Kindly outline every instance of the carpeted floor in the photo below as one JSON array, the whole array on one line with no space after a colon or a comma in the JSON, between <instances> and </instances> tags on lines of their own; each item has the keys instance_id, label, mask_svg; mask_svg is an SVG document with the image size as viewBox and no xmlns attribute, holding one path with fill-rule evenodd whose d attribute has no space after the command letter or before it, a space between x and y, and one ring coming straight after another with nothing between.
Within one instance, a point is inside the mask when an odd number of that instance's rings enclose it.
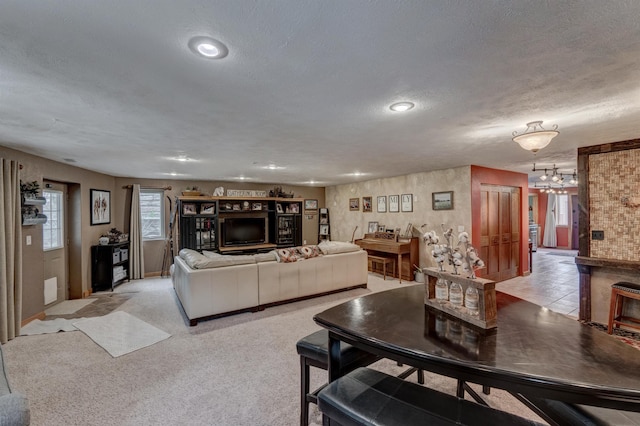
<instances>
[{"instance_id":1,"label":"carpeted floor","mask_svg":"<svg viewBox=\"0 0 640 426\"><path fill-rule=\"evenodd\" d=\"M12 388L28 395L33 425L212 425L291 426L299 423L300 367L295 345L299 339L320 328L313 322L313 315L347 299L399 286L397 281L369 275L369 289L359 289L267 309L256 313L247 313L203 322L191 328L180 309L169 279L147 279L120 285L113 294L126 293L128 297L116 310L128 313L170 334L171 338L114 359L82 332L61 333L19 337L2 346ZM493 388L487 400L494 407L532 419L541 420L508 393ZM456 380L429 374L426 381L429 386L451 394L455 393ZM326 371L311 368L311 386L315 388L326 381ZM393 374L400 368L394 362L382 360L372 366ZM321 425L320 415L316 406L312 405L312 424ZM409 380L416 381L415 373Z\"/></svg>"}]
</instances>

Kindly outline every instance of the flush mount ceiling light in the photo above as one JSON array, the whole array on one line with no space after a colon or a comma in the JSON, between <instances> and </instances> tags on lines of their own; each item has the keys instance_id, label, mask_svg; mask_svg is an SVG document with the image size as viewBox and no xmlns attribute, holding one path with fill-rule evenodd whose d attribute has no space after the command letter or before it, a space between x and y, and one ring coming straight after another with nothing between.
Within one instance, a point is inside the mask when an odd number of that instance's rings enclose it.
<instances>
[{"instance_id":1,"label":"flush mount ceiling light","mask_svg":"<svg viewBox=\"0 0 640 426\"><path fill-rule=\"evenodd\" d=\"M220 59L226 57L229 52L227 47L221 42L212 38L203 36L197 36L190 39L188 44L190 49L195 53L209 59Z\"/></svg>"},{"instance_id":2,"label":"flush mount ceiling light","mask_svg":"<svg viewBox=\"0 0 640 426\"><path fill-rule=\"evenodd\" d=\"M389 107L392 111L397 112L404 112L414 108L415 104L411 102L398 102L393 104Z\"/></svg>"},{"instance_id":3,"label":"flush mount ceiling light","mask_svg":"<svg viewBox=\"0 0 640 426\"><path fill-rule=\"evenodd\" d=\"M524 149L529 150L535 153L549 144L553 138L560 133L556 130L558 126L554 125L553 130L543 130L542 125L543 121L535 121L527 123L527 127L524 133L519 134L514 130L512 140L520 145Z\"/></svg>"}]
</instances>

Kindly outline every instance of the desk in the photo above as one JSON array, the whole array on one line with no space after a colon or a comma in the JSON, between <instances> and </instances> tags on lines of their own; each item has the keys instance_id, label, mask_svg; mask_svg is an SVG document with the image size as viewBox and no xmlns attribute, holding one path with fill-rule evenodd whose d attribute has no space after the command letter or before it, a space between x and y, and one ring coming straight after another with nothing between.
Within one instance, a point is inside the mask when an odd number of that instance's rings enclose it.
<instances>
[{"instance_id":1,"label":"desk","mask_svg":"<svg viewBox=\"0 0 640 426\"><path fill-rule=\"evenodd\" d=\"M339 353L340 341L344 341L383 357L440 374L525 395L549 398L567 402L621 409L628 411L640 411L640 352L602 332L544 308L497 291L498 324L496 329L483 330L424 305L424 285L416 285L375 293L357 298L319 313L313 318L319 325L329 330L329 376L331 381L338 377Z\"/></svg>"}]
</instances>

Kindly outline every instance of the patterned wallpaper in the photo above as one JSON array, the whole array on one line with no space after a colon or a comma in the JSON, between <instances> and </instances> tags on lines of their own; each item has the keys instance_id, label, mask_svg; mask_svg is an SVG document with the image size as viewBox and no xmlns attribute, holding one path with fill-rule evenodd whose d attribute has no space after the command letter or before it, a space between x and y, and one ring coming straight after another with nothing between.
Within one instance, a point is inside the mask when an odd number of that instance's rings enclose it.
<instances>
[{"instance_id":1,"label":"patterned wallpaper","mask_svg":"<svg viewBox=\"0 0 640 426\"><path fill-rule=\"evenodd\" d=\"M640 148L622 151L589 155L589 191L590 231L597 230L604 231L604 240L590 240L591 257L609 259L637 261L639 256L640 236Z\"/></svg>"},{"instance_id":2,"label":"patterned wallpaper","mask_svg":"<svg viewBox=\"0 0 640 426\"><path fill-rule=\"evenodd\" d=\"M471 174L469 166L458 168L412 174L390 178L378 179L350 184L327 187L325 191L326 197L326 205L329 209L331 226L331 239L338 241L350 241L353 235L355 239L363 238L370 221L375 221L388 227L399 228L404 232L409 222L414 225L414 236L421 235L420 225L426 224L424 231L433 229L442 234L441 223L451 227L457 232L459 225L471 234ZM413 197L413 212L392 212L378 213L376 202L378 196L401 195L410 193ZM454 191L454 209L437 211L432 210L432 192ZM420 266L435 266L430 256L425 255L424 244L420 243ZM373 212L362 212L362 196L371 196L373 201ZM348 202L352 198L358 198L360 205L358 211L350 211Z\"/></svg>"}]
</instances>

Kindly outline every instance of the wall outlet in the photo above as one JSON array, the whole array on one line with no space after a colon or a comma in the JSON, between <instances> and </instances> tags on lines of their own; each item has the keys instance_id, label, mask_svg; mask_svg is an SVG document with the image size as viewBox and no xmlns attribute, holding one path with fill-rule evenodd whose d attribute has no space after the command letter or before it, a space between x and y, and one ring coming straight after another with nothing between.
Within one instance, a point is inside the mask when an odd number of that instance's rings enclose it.
<instances>
[{"instance_id":1,"label":"wall outlet","mask_svg":"<svg viewBox=\"0 0 640 426\"><path fill-rule=\"evenodd\" d=\"M32 244L32 240L31 235L27 235L26 238L26 245L28 246Z\"/></svg>"},{"instance_id":2,"label":"wall outlet","mask_svg":"<svg viewBox=\"0 0 640 426\"><path fill-rule=\"evenodd\" d=\"M592 233L592 240L604 240L604 231L600 230L593 230Z\"/></svg>"}]
</instances>

